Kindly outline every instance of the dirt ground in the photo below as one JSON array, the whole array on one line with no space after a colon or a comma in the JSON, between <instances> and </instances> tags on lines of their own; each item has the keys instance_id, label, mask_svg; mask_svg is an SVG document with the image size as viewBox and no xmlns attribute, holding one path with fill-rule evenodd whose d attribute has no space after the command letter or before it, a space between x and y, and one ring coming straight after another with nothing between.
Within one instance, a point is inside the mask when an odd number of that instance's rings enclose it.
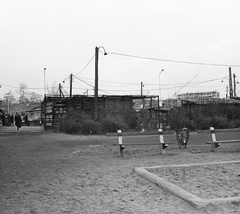
<instances>
[{"instance_id":1,"label":"dirt ground","mask_svg":"<svg viewBox=\"0 0 240 214\"><path fill-rule=\"evenodd\" d=\"M125 148L123 159L118 156L118 147L111 146L116 141L116 137L94 136L75 136L63 134L41 132L35 133L0 134L0 214L23 214L30 213L41 214L45 213L64 214L80 213L87 214L105 214L109 213L116 214L155 214L159 213L164 214L192 214L221 213L225 214L240 213L240 203L234 203L218 205L213 205L203 209L197 210L186 202L137 175L134 171L134 167L190 163L198 163L239 160L240 154L240 144L233 144L223 145L218 152L210 152L210 145L191 143L186 150L179 150L177 145L171 145L166 155L159 155L159 149L157 145L145 146L129 146ZM202 178L201 184L198 188L206 189L211 186L217 189L220 184L210 176L200 171L190 172L192 178L197 174ZM231 194L240 196L240 179L236 178L236 190L232 185ZM195 182L188 184L188 190L191 191L191 185L196 188ZM233 166L230 171L237 176ZM199 139L203 139L203 135L199 135ZM224 198L229 192L223 193ZM239 166L235 169L239 172ZM170 178L175 180L174 175Z\"/></svg>"}]
</instances>

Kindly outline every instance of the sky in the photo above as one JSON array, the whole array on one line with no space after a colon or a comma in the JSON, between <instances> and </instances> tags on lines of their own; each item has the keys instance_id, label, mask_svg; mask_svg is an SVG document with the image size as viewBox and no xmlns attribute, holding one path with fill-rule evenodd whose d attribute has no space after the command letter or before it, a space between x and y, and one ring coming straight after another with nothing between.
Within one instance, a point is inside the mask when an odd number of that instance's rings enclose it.
<instances>
[{"instance_id":1,"label":"sky","mask_svg":"<svg viewBox=\"0 0 240 214\"><path fill-rule=\"evenodd\" d=\"M69 88L70 82L69 75L73 73L73 94L83 94L94 95L95 63L95 47L99 47L98 75L99 81L99 95L159 95L162 99L173 98L173 94L214 91L220 92L220 97L226 97L226 88L229 82L229 66L236 77L236 81L240 80L240 17L239 13L240 1L236 0L119 0L41 0L0 0L0 86L0 100L10 91L15 94L21 83L27 84L27 91L43 95L50 92L61 84L64 92L69 94ZM237 83L236 92L240 94L240 87ZM104 56L104 50L109 54ZM141 93L141 81L143 86Z\"/></svg>"}]
</instances>

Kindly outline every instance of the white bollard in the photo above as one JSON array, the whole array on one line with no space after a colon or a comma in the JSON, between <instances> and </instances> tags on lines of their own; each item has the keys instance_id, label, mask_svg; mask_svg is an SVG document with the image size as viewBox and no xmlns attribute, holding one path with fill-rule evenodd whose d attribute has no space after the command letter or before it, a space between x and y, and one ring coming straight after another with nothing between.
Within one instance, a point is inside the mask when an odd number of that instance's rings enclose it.
<instances>
[{"instance_id":1,"label":"white bollard","mask_svg":"<svg viewBox=\"0 0 240 214\"><path fill-rule=\"evenodd\" d=\"M217 142L216 136L215 133L214 127L210 127L211 141L213 142ZM215 143L211 144L212 151L218 150L216 149L222 144L218 143Z\"/></svg>"},{"instance_id":2,"label":"white bollard","mask_svg":"<svg viewBox=\"0 0 240 214\"><path fill-rule=\"evenodd\" d=\"M166 150L168 146L168 144L165 144L163 134L162 129L158 129L159 135L160 149L160 154L166 154Z\"/></svg>"},{"instance_id":3,"label":"white bollard","mask_svg":"<svg viewBox=\"0 0 240 214\"><path fill-rule=\"evenodd\" d=\"M120 157L123 157L123 149L126 147L121 144L123 144L122 139L122 131L120 130L118 130L118 142L120 150L119 153Z\"/></svg>"}]
</instances>

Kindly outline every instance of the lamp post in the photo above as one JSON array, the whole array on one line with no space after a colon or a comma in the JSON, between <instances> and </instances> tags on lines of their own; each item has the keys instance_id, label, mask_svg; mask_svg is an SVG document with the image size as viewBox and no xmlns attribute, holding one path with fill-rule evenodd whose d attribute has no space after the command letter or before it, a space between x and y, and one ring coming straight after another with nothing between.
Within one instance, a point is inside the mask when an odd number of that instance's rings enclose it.
<instances>
[{"instance_id":1,"label":"lamp post","mask_svg":"<svg viewBox=\"0 0 240 214\"><path fill-rule=\"evenodd\" d=\"M46 90L46 86L45 88L46 83L45 72L46 72L46 68L44 68L44 97L45 99Z\"/></svg>"},{"instance_id":2,"label":"lamp post","mask_svg":"<svg viewBox=\"0 0 240 214\"><path fill-rule=\"evenodd\" d=\"M159 74L159 91L158 106L158 110L159 116L158 114L159 118L159 128L161 128L161 124L160 111L161 97L161 92L160 81L160 77L161 73L165 70L163 69L162 69Z\"/></svg>"},{"instance_id":3,"label":"lamp post","mask_svg":"<svg viewBox=\"0 0 240 214\"><path fill-rule=\"evenodd\" d=\"M70 79L70 99L72 96L72 85L73 77L72 79L73 74L72 73L68 76L70 77L65 78L63 81L64 84L66 79Z\"/></svg>"},{"instance_id":4,"label":"lamp post","mask_svg":"<svg viewBox=\"0 0 240 214\"><path fill-rule=\"evenodd\" d=\"M161 73L165 70L163 69L162 69L159 74L159 104L160 106L161 98L161 92L160 81L160 77Z\"/></svg>"},{"instance_id":5,"label":"lamp post","mask_svg":"<svg viewBox=\"0 0 240 214\"><path fill-rule=\"evenodd\" d=\"M98 120L98 65L99 53L99 49L102 48L104 51L104 55L107 55L106 51L104 47L100 46L100 47L95 47L95 83L94 94L95 100L94 98L95 102L95 120Z\"/></svg>"},{"instance_id":6,"label":"lamp post","mask_svg":"<svg viewBox=\"0 0 240 214\"><path fill-rule=\"evenodd\" d=\"M228 91L228 86L226 86L226 99L228 99L228 93L229 89ZM221 82L223 83L225 79L229 81L229 79L225 77L224 80L223 78Z\"/></svg>"}]
</instances>

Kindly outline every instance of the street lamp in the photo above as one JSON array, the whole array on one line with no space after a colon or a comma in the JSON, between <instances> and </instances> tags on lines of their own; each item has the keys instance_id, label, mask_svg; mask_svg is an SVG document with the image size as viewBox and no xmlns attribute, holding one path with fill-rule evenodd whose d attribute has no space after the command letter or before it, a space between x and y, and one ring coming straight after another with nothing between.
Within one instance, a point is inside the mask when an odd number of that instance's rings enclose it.
<instances>
[{"instance_id":1,"label":"street lamp","mask_svg":"<svg viewBox=\"0 0 240 214\"><path fill-rule=\"evenodd\" d=\"M70 79L70 99L72 96L72 87L73 77L72 79L73 74L71 73L69 77L65 78L63 81L64 84L66 79Z\"/></svg>"},{"instance_id":2,"label":"street lamp","mask_svg":"<svg viewBox=\"0 0 240 214\"><path fill-rule=\"evenodd\" d=\"M159 105L161 101L161 92L160 81L160 77L161 73L165 70L163 69L162 69L159 74Z\"/></svg>"},{"instance_id":3,"label":"street lamp","mask_svg":"<svg viewBox=\"0 0 240 214\"><path fill-rule=\"evenodd\" d=\"M98 47L95 47L95 86L94 91L95 91L94 95L95 99L95 120L99 119L98 118L98 64L99 54L99 50L101 47L104 51L104 55L107 55L107 53L104 47L102 46Z\"/></svg>"},{"instance_id":4,"label":"street lamp","mask_svg":"<svg viewBox=\"0 0 240 214\"><path fill-rule=\"evenodd\" d=\"M44 98L42 99L45 99L46 91L46 77L45 76L46 68L44 68Z\"/></svg>"},{"instance_id":5,"label":"street lamp","mask_svg":"<svg viewBox=\"0 0 240 214\"><path fill-rule=\"evenodd\" d=\"M228 86L226 86L226 99L228 99ZM229 81L229 79L225 77L221 82L223 83L225 79Z\"/></svg>"}]
</instances>

